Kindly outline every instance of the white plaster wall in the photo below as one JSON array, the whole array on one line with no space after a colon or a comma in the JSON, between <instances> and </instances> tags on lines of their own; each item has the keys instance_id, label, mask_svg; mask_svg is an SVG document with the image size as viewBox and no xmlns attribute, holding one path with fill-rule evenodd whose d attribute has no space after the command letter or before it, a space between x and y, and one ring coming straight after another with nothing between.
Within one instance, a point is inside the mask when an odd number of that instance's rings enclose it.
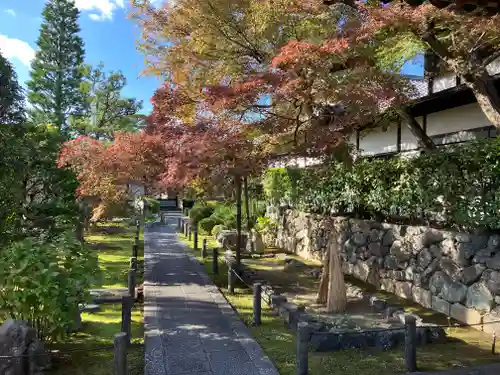
<instances>
[{"instance_id":1,"label":"white plaster wall","mask_svg":"<svg viewBox=\"0 0 500 375\"><path fill-rule=\"evenodd\" d=\"M369 130L362 131L360 134L360 141L359 146L361 155L374 155L384 153L393 152L397 152L397 124L394 124L385 131L381 129Z\"/></svg>"},{"instance_id":2,"label":"white plaster wall","mask_svg":"<svg viewBox=\"0 0 500 375\"><path fill-rule=\"evenodd\" d=\"M432 136L448 133L457 132L459 133L444 137L444 143L463 141L475 138L475 135L466 131L474 128L483 127L491 125L490 123L481 110L477 103L473 103L471 104L443 111L430 114L427 117L427 135Z\"/></svg>"},{"instance_id":3,"label":"white plaster wall","mask_svg":"<svg viewBox=\"0 0 500 375\"><path fill-rule=\"evenodd\" d=\"M456 86L456 77L454 74L450 73L446 73L438 77L435 77L433 81L433 93L445 90L452 87Z\"/></svg>"},{"instance_id":4,"label":"white plaster wall","mask_svg":"<svg viewBox=\"0 0 500 375\"><path fill-rule=\"evenodd\" d=\"M407 124L408 123L403 122L401 125L401 151L406 151L415 150L419 148L417 140L411 131ZM419 126L423 126L423 118L419 117L414 119L421 125Z\"/></svg>"}]
</instances>

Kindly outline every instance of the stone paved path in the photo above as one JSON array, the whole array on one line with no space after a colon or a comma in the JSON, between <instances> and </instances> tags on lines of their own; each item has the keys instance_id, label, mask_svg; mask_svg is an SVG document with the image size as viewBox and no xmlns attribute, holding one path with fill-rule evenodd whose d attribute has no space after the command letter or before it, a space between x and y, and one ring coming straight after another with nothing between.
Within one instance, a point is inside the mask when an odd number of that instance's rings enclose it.
<instances>
[{"instance_id":1,"label":"stone paved path","mask_svg":"<svg viewBox=\"0 0 500 375\"><path fill-rule=\"evenodd\" d=\"M175 228L178 214L169 214L167 226L155 223L146 228L145 237L145 282L144 286L145 342L146 360L145 375L279 375L272 363L264 354L258 343L254 340L250 331L240 320L197 261L186 254L184 245L176 239Z\"/></svg>"}]
</instances>

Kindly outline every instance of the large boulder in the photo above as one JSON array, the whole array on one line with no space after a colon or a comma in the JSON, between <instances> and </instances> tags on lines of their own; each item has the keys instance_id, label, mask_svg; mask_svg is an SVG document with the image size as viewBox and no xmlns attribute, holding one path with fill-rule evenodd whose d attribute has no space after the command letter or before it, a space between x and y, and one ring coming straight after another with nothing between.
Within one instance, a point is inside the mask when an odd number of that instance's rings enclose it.
<instances>
[{"instance_id":1,"label":"large boulder","mask_svg":"<svg viewBox=\"0 0 500 375\"><path fill-rule=\"evenodd\" d=\"M425 269L431 262L433 258L432 259L432 254L428 248L425 248L419 253L418 258L418 265L421 269Z\"/></svg>"},{"instance_id":2,"label":"large boulder","mask_svg":"<svg viewBox=\"0 0 500 375\"><path fill-rule=\"evenodd\" d=\"M451 303L460 303L464 301L466 297L467 293L467 287L460 283L449 280L445 280L440 293L439 297Z\"/></svg>"},{"instance_id":3,"label":"large boulder","mask_svg":"<svg viewBox=\"0 0 500 375\"><path fill-rule=\"evenodd\" d=\"M492 258L488 259L486 262L487 267L492 269L499 270L500 270L500 254L498 254Z\"/></svg>"},{"instance_id":4,"label":"large boulder","mask_svg":"<svg viewBox=\"0 0 500 375\"><path fill-rule=\"evenodd\" d=\"M442 271L449 276L452 280L456 281L460 281L461 275L462 268L458 266L455 262L448 258L441 258L439 264Z\"/></svg>"},{"instance_id":5,"label":"large boulder","mask_svg":"<svg viewBox=\"0 0 500 375\"><path fill-rule=\"evenodd\" d=\"M221 230L218 234L216 239L219 247L220 247L226 250L230 250L235 251L237 246L237 238L238 238L236 230ZM242 247L247 243L247 236L246 232L241 234L242 240Z\"/></svg>"},{"instance_id":6,"label":"large boulder","mask_svg":"<svg viewBox=\"0 0 500 375\"><path fill-rule=\"evenodd\" d=\"M480 264L475 264L475 265L465 268L462 272L461 278L463 283L467 285L468 286L474 283L479 280L486 267Z\"/></svg>"},{"instance_id":7,"label":"large boulder","mask_svg":"<svg viewBox=\"0 0 500 375\"><path fill-rule=\"evenodd\" d=\"M43 345L36 337L36 333L34 329L27 326L24 322L9 320L0 327L0 357L7 357L12 356L15 358L9 359L5 359L0 360L0 374L5 375L25 375L25 364L21 356L31 354L34 359L30 366L34 370L34 374L40 374L45 369L49 368L50 364L49 358L44 349Z\"/></svg>"},{"instance_id":8,"label":"large boulder","mask_svg":"<svg viewBox=\"0 0 500 375\"><path fill-rule=\"evenodd\" d=\"M246 246L246 251L249 252L253 252L259 254L265 253L264 252L265 248L262 236L259 232L253 230L250 237L247 241Z\"/></svg>"},{"instance_id":9,"label":"large boulder","mask_svg":"<svg viewBox=\"0 0 500 375\"><path fill-rule=\"evenodd\" d=\"M411 257L412 256L411 249L404 243L398 240L397 240L395 241L394 241L390 249L390 253L396 257L399 262L404 262L408 261Z\"/></svg>"},{"instance_id":10,"label":"large boulder","mask_svg":"<svg viewBox=\"0 0 500 375\"><path fill-rule=\"evenodd\" d=\"M433 295L438 295L441 291L445 282L449 279L447 275L443 272L442 271L438 271L434 273L434 274L431 278L429 284L430 282L430 291L431 291Z\"/></svg>"},{"instance_id":11,"label":"large boulder","mask_svg":"<svg viewBox=\"0 0 500 375\"><path fill-rule=\"evenodd\" d=\"M478 282L469 287L467 292L466 303L466 307L473 308L479 311L490 312L492 307L494 303L494 297L491 293L486 285L482 282Z\"/></svg>"},{"instance_id":12,"label":"large boulder","mask_svg":"<svg viewBox=\"0 0 500 375\"><path fill-rule=\"evenodd\" d=\"M492 294L500 294L500 272L488 269L483 272L481 279L485 284L488 288Z\"/></svg>"}]
</instances>

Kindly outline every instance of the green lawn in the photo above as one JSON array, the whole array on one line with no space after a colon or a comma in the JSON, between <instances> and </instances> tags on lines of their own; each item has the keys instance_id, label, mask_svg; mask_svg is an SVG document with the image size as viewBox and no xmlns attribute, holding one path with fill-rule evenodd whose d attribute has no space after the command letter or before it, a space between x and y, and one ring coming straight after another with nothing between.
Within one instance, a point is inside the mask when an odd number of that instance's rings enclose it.
<instances>
[{"instance_id":1,"label":"green lawn","mask_svg":"<svg viewBox=\"0 0 500 375\"><path fill-rule=\"evenodd\" d=\"M121 304L111 304L102 306L101 311L97 313L82 313L83 330L70 336L66 340L50 347L62 350L61 353L74 351L73 353L56 357L54 361L54 369L49 373L56 375L111 375L113 371L113 350L92 350L104 346L113 346L113 336L121 330ZM100 268L102 273L101 280L95 287L106 288L127 287L127 275L135 234L135 227L113 222L101 224L86 236L86 240L98 254ZM142 305L136 303L133 308L132 327L132 344L143 344L144 331L143 326L143 312ZM144 351L142 347L135 347L130 349L128 359L130 375L139 375L144 373ZM143 261L143 243L141 232L139 251L139 259ZM139 283L142 283L142 273Z\"/></svg>"},{"instance_id":2,"label":"green lawn","mask_svg":"<svg viewBox=\"0 0 500 375\"><path fill-rule=\"evenodd\" d=\"M211 275L211 254L204 260L199 258L199 254L195 254L205 266L206 270L247 325L251 327L253 333L259 343L278 369L281 375L292 375L296 374L295 365L295 334L287 329L281 317L277 317L273 311L263 303L262 310L262 324L259 328L251 326L253 297L252 292L241 285L237 287L235 295L228 295L227 290L227 266L221 261L218 275ZM418 348L418 362L419 370L423 371L442 370L476 365L500 360L500 357L491 355L491 341L487 335L478 335L475 330L451 328L447 331L449 339L445 344L428 345ZM340 374L373 375L385 375L405 373L405 369L402 349L384 351L374 350L349 350L332 353L310 353L309 364L311 374L335 375ZM192 249L192 244L182 235L178 236Z\"/></svg>"}]
</instances>

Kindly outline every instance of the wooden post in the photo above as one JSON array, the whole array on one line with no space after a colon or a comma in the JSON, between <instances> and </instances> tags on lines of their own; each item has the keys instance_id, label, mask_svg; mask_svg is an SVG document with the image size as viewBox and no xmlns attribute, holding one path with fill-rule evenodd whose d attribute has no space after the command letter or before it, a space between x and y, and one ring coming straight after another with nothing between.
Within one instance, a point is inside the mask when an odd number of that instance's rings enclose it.
<instances>
[{"instance_id":1,"label":"wooden post","mask_svg":"<svg viewBox=\"0 0 500 375\"><path fill-rule=\"evenodd\" d=\"M408 372L416 372L417 370L416 343L417 339L416 324L416 317L412 315L406 315L405 318L405 362Z\"/></svg>"},{"instance_id":2,"label":"wooden post","mask_svg":"<svg viewBox=\"0 0 500 375\"><path fill-rule=\"evenodd\" d=\"M260 283L254 283L253 288L253 305L254 325L256 326L260 326L261 324L261 306L262 284Z\"/></svg>"},{"instance_id":3,"label":"wooden post","mask_svg":"<svg viewBox=\"0 0 500 375\"><path fill-rule=\"evenodd\" d=\"M134 299L135 299L135 295L136 279L136 270L133 268L129 270L128 275L128 287L129 295Z\"/></svg>"},{"instance_id":4,"label":"wooden post","mask_svg":"<svg viewBox=\"0 0 500 375\"><path fill-rule=\"evenodd\" d=\"M194 249L197 253L198 249L198 232L197 228L194 228L193 231L193 241Z\"/></svg>"},{"instance_id":5,"label":"wooden post","mask_svg":"<svg viewBox=\"0 0 500 375\"><path fill-rule=\"evenodd\" d=\"M233 272L232 264L229 263L228 266L228 290L229 294L233 295L234 294L235 286L235 276Z\"/></svg>"},{"instance_id":6,"label":"wooden post","mask_svg":"<svg viewBox=\"0 0 500 375\"><path fill-rule=\"evenodd\" d=\"M131 296L123 296L122 299L122 314L121 331L127 334L127 343L130 343L131 333L131 317L133 302L133 297Z\"/></svg>"},{"instance_id":7,"label":"wooden post","mask_svg":"<svg viewBox=\"0 0 500 375\"><path fill-rule=\"evenodd\" d=\"M496 353L496 331L493 331L492 338L492 350L491 350L493 355L497 354Z\"/></svg>"},{"instance_id":8,"label":"wooden post","mask_svg":"<svg viewBox=\"0 0 500 375\"><path fill-rule=\"evenodd\" d=\"M191 225L188 225L188 240L191 241L192 239L192 229Z\"/></svg>"},{"instance_id":9,"label":"wooden post","mask_svg":"<svg viewBox=\"0 0 500 375\"><path fill-rule=\"evenodd\" d=\"M133 246L132 252L132 256L136 258L138 257L138 246L139 245L135 244Z\"/></svg>"},{"instance_id":10,"label":"wooden post","mask_svg":"<svg viewBox=\"0 0 500 375\"><path fill-rule=\"evenodd\" d=\"M202 244L201 255L202 259L206 259L205 258L207 254L207 239L203 239Z\"/></svg>"},{"instance_id":11,"label":"wooden post","mask_svg":"<svg viewBox=\"0 0 500 375\"><path fill-rule=\"evenodd\" d=\"M184 224L184 236L187 237L188 237L188 227L189 225L187 221L185 221Z\"/></svg>"},{"instance_id":12,"label":"wooden post","mask_svg":"<svg viewBox=\"0 0 500 375\"><path fill-rule=\"evenodd\" d=\"M308 375L308 358L309 344L311 337L311 333L307 322L299 322L297 328L297 337L296 341L297 345L296 350L296 375Z\"/></svg>"},{"instance_id":13,"label":"wooden post","mask_svg":"<svg viewBox=\"0 0 500 375\"><path fill-rule=\"evenodd\" d=\"M127 338L127 333L123 332L114 335L114 369L115 375L128 375L127 364L127 344L128 346Z\"/></svg>"},{"instance_id":14,"label":"wooden post","mask_svg":"<svg viewBox=\"0 0 500 375\"><path fill-rule=\"evenodd\" d=\"M214 248L213 251L213 256L212 269L212 273L215 275L219 274L218 273L218 249Z\"/></svg>"},{"instance_id":15,"label":"wooden post","mask_svg":"<svg viewBox=\"0 0 500 375\"><path fill-rule=\"evenodd\" d=\"M182 230L182 218L178 218L177 230L180 234Z\"/></svg>"},{"instance_id":16,"label":"wooden post","mask_svg":"<svg viewBox=\"0 0 500 375\"><path fill-rule=\"evenodd\" d=\"M137 257L131 257L130 259L130 263L129 268L135 270L137 270L138 266L137 261Z\"/></svg>"}]
</instances>

